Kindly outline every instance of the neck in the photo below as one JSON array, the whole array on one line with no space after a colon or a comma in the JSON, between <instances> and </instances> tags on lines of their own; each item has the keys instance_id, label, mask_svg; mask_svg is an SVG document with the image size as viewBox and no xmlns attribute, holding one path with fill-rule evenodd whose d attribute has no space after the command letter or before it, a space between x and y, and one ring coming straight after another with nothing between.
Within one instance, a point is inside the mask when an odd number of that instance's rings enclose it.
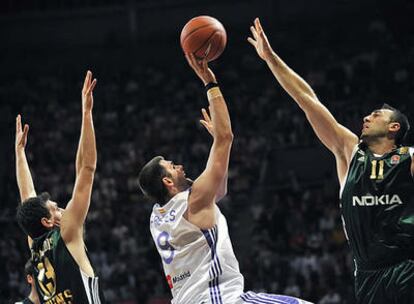
<instances>
[{"instance_id":1,"label":"neck","mask_svg":"<svg viewBox=\"0 0 414 304\"><path fill-rule=\"evenodd\" d=\"M372 153L382 155L391 151L396 148L395 142L392 140L379 140L377 141L372 141L367 143L367 145L369 149Z\"/></svg>"},{"instance_id":2,"label":"neck","mask_svg":"<svg viewBox=\"0 0 414 304\"><path fill-rule=\"evenodd\" d=\"M31 301L36 304L39 303L40 303L37 293L34 287L32 287L31 291L28 297L30 300Z\"/></svg>"}]
</instances>

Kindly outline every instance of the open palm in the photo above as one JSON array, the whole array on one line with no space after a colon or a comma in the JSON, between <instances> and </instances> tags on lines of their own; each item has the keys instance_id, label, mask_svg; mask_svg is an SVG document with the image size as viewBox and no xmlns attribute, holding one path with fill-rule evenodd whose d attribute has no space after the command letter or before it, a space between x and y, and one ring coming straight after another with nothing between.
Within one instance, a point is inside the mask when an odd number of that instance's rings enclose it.
<instances>
[{"instance_id":1,"label":"open palm","mask_svg":"<svg viewBox=\"0 0 414 304\"><path fill-rule=\"evenodd\" d=\"M268 59L273 53L273 51L267 38L266 34L265 34L258 18L256 18L254 22L254 26L251 26L250 28L253 38L252 37L248 37L248 42L254 46L259 56L264 60Z\"/></svg>"},{"instance_id":2,"label":"open palm","mask_svg":"<svg viewBox=\"0 0 414 304\"><path fill-rule=\"evenodd\" d=\"M24 128L22 128L21 117L20 113L16 118L16 129L15 142L15 146L16 150L22 149L24 150L26 146L27 142L28 133L29 129L29 125L27 124L24 125Z\"/></svg>"},{"instance_id":3,"label":"open palm","mask_svg":"<svg viewBox=\"0 0 414 304\"><path fill-rule=\"evenodd\" d=\"M96 78L92 80L92 73L91 71L87 71L84 82L82 92L82 96L83 110L86 111L91 111L93 107L93 90L95 87L97 82Z\"/></svg>"}]
</instances>

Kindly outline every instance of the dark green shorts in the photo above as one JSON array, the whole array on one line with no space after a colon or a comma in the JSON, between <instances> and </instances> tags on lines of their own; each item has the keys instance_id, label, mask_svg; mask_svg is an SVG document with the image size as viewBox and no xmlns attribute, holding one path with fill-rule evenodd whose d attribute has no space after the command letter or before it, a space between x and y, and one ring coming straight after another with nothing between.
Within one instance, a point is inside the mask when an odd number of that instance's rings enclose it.
<instances>
[{"instance_id":1,"label":"dark green shorts","mask_svg":"<svg viewBox=\"0 0 414 304\"><path fill-rule=\"evenodd\" d=\"M408 260L393 266L377 270L357 270L355 280L355 289L357 301L357 304L414 304L414 260Z\"/></svg>"}]
</instances>

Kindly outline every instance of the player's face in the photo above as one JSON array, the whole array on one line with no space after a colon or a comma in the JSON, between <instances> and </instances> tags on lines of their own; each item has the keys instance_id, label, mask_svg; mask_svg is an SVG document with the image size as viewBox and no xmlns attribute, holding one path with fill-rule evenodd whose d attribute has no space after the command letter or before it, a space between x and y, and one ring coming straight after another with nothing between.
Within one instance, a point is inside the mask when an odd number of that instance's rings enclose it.
<instances>
[{"instance_id":1,"label":"player's face","mask_svg":"<svg viewBox=\"0 0 414 304\"><path fill-rule=\"evenodd\" d=\"M380 109L374 111L363 119L363 125L361 133L361 139L366 140L371 138L375 138L384 137L389 133L389 129L391 121L391 117L393 113L391 110L385 109Z\"/></svg>"},{"instance_id":2,"label":"player's face","mask_svg":"<svg viewBox=\"0 0 414 304\"><path fill-rule=\"evenodd\" d=\"M181 191L186 189L190 186L191 186L192 182L190 179L186 178L186 175L183 167L184 166L175 164L171 161L165 160L161 160L160 162L161 166L163 166L169 174L173 182L175 187Z\"/></svg>"},{"instance_id":3,"label":"player's face","mask_svg":"<svg viewBox=\"0 0 414 304\"><path fill-rule=\"evenodd\" d=\"M47 207L49 211L51 216L49 220L53 223L53 226L60 226L60 223L64 209L58 207L58 205L56 202L49 200L46 203L46 207Z\"/></svg>"}]
</instances>

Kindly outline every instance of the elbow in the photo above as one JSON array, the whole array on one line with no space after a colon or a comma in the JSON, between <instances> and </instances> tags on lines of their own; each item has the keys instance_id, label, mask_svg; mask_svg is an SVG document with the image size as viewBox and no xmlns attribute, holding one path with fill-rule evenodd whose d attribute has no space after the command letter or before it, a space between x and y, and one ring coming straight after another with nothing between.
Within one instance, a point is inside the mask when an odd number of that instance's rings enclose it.
<instances>
[{"instance_id":1,"label":"elbow","mask_svg":"<svg viewBox=\"0 0 414 304\"><path fill-rule=\"evenodd\" d=\"M315 105L319 104L320 102L317 97L313 92L311 93L301 93L297 95L295 99L300 108L306 112L308 110L314 109Z\"/></svg>"},{"instance_id":2,"label":"elbow","mask_svg":"<svg viewBox=\"0 0 414 304\"><path fill-rule=\"evenodd\" d=\"M86 172L94 174L96 171L96 164L92 164L94 165L85 165L80 168L80 170L86 171Z\"/></svg>"}]
</instances>

